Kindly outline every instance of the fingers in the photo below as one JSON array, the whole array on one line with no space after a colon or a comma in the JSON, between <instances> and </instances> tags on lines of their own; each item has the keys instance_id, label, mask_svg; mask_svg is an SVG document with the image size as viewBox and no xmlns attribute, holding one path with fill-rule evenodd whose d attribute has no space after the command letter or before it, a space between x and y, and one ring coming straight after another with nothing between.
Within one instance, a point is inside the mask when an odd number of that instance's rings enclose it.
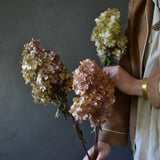
<instances>
[{"instance_id":1,"label":"fingers","mask_svg":"<svg viewBox=\"0 0 160 160\"><path fill-rule=\"evenodd\" d=\"M99 154L96 160L104 160L104 156L103 158L101 154Z\"/></svg>"},{"instance_id":2,"label":"fingers","mask_svg":"<svg viewBox=\"0 0 160 160\"><path fill-rule=\"evenodd\" d=\"M108 158L109 153L110 155L111 150L111 146L109 144L101 142L98 142L98 147L99 153L96 160L104 160L107 156ZM88 152L89 155L91 159L93 159L94 153L94 145ZM89 160L87 155L82 159L85 160Z\"/></svg>"},{"instance_id":3,"label":"fingers","mask_svg":"<svg viewBox=\"0 0 160 160\"><path fill-rule=\"evenodd\" d=\"M106 74L108 76L110 76L111 70L110 72L110 67L104 67L103 70Z\"/></svg>"},{"instance_id":4,"label":"fingers","mask_svg":"<svg viewBox=\"0 0 160 160\"><path fill-rule=\"evenodd\" d=\"M87 155L82 159L85 160L89 160L88 156ZM93 155L92 157L89 153L89 155L92 160Z\"/></svg>"},{"instance_id":5,"label":"fingers","mask_svg":"<svg viewBox=\"0 0 160 160\"><path fill-rule=\"evenodd\" d=\"M93 158L94 152L94 146L88 150L88 153L91 159ZM89 160L88 156L87 155L82 159L85 160Z\"/></svg>"},{"instance_id":6,"label":"fingers","mask_svg":"<svg viewBox=\"0 0 160 160\"><path fill-rule=\"evenodd\" d=\"M118 66L111 66L107 67L104 67L103 70L106 74L106 75L110 75L114 73L115 71L116 73L116 70L120 67Z\"/></svg>"},{"instance_id":7,"label":"fingers","mask_svg":"<svg viewBox=\"0 0 160 160\"><path fill-rule=\"evenodd\" d=\"M106 74L110 81L109 82L114 85L115 85L115 83L114 79L116 71L115 73L114 69L115 71L114 67L116 66L113 66L109 67L104 67L103 70Z\"/></svg>"},{"instance_id":8,"label":"fingers","mask_svg":"<svg viewBox=\"0 0 160 160\"><path fill-rule=\"evenodd\" d=\"M89 160L87 156L87 155L82 159L85 160Z\"/></svg>"},{"instance_id":9,"label":"fingers","mask_svg":"<svg viewBox=\"0 0 160 160\"><path fill-rule=\"evenodd\" d=\"M103 70L108 76L110 69L110 67L104 67Z\"/></svg>"},{"instance_id":10,"label":"fingers","mask_svg":"<svg viewBox=\"0 0 160 160\"><path fill-rule=\"evenodd\" d=\"M103 155L99 154L98 155L98 156L96 160L104 160L105 158L101 156ZM87 156L85 156L83 160L89 160ZM93 158L92 156L91 159Z\"/></svg>"}]
</instances>

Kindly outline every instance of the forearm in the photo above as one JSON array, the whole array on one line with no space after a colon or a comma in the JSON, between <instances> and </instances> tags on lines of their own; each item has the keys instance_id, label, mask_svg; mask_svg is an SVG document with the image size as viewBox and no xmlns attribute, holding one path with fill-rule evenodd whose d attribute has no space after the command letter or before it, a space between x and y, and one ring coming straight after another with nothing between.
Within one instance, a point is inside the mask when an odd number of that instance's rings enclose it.
<instances>
[{"instance_id":1,"label":"forearm","mask_svg":"<svg viewBox=\"0 0 160 160\"><path fill-rule=\"evenodd\" d=\"M158 109L160 108L160 67L158 66L156 67L155 67L149 77L147 77L141 80L135 78L131 76L126 74L124 70L123 75L124 77L120 78L122 79L126 79L126 81L124 81L124 85L121 85L120 80L117 84L116 82L116 87L121 91L126 94L130 95L141 96L148 97L149 100L152 105L153 106Z\"/></svg>"},{"instance_id":2,"label":"forearm","mask_svg":"<svg viewBox=\"0 0 160 160\"><path fill-rule=\"evenodd\" d=\"M132 95L145 96L143 97L148 97L148 98L150 102L155 108L159 109L160 107L160 67L158 66L154 68L149 77L147 77L142 80L135 80L135 82L133 86L134 86L133 92L134 94Z\"/></svg>"},{"instance_id":3,"label":"forearm","mask_svg":"<svg viewBox=\"0 0 160 160\"><path fill-rule=\"evenodd\" d=\"M143 96L142 88L142 84L143 80L135 79L133 81L133 85L130 86L130 90L129 95L142 96Z\"/></svg>"},{"instance_id":4,"label":"forearm","mask_svg":"<svg viewBox=\"0 0 160 160\"><path fill-rule=\"evenodd\" d=\"M140 80L133 77L126 71L123 68L119 66L113 66L109 67L105 67L104 70L105 71L108 76L109 74L110 80L110 82L113 83L116 88L117 88L123 93L127 95L143 96L142 95L142 84L143 80Z\"/></svg>"}]
</instances>

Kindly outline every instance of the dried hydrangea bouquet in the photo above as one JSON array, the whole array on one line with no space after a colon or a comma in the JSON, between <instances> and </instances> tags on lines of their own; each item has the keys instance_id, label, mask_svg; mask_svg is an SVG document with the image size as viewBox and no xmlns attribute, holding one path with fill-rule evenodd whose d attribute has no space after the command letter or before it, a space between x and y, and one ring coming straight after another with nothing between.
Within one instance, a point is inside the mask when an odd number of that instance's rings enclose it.
<instances>
[{"instance_id":1,"label":"dried hydrangea bouquet","mask_svg":"<svg viewBox=\"0 0 160 160\"><path fill-rule=\"evenodd\" d=\"M68 73L66 68L62 63L59 56L56 52L52 51L45 50L41 45L40 47L40 40L34 39L33 38L31 42L26 44L22 54L23 58L22 63L22 73L26 83L30 83L32 87L32 95L36 103L41 104L47 105L52 103L58 105L56 115L56 117L59 117L60 113L63 115L64 119L67 119L68 115L70 117L73 123L73 125L87 155L89 156L87 152L87 150L85 146L85 142L83 138L82 132L79 127L79 123L75 122L74 118L69 111L69 107L67 103L67 94L71 91L73 79L71 75Z\"/></svg>"},{"instance_id":2,"label":"dried hydrangea bouquet","mask_svg":"<svg viewBox=\"0 0 160 160\"><path fill-rule=\"evenodd\" d=\"M96 50L97 48L97 53L99 57L102 64L106 66L113 65L117 65L122 57L122 56L126 54L127 48L127 42L128 42L127 38L123 36L123 31L122 26L120 20L120 13L118 9L110 9L110 8L102 13L101 13L99 17L95 19L96 24L95 28L94 28L91 36L91 40L95 42Z\"/></svg>"},{"instance_id":3,"label":"dried hydrangea bouquet","mask_svg":"<svg viewBox=\"0 0 160 160\"><path fill-rule=\"evenodd\" d=\"M109 115L108 108L113 104L115 100L114 91L114 87L113 85L109 83L109 79L103 71L98 66L95 62L95 61L89 59L85 59L87 60L82 61L80 66L74 71L73 76L73 89L75 92L75 94L80 96L73 99L73 104L70 111L75 118L75 120L79 120L79 122L82 122L82 120L89 120L91 124L91 127L94 127L95 137L95 145L94 150L95 148L94 154L95 154L93 159L97 160L96 159L98 151L97 140L98 138L97 133L98 127L102 124L107 122L108 120Z\"/></svg>"},{"instance_id":4,"label":"dried hydrangea bouquet","mask_svg":"<svg viewBox=\"0 0 160 160\"><path fill-rule=\"evenodd\" d=\"M46 50L39 45L40 41L33 38L31 42L26 44L24 50L22 54L23 58L22 65L22 70L23 76L26 82L31 84L32 88L32 95L36 103L43 103L45 106L51 103L58 104L57 112L56 113L56 117L59 117L60 113L62 114L65 120L69 116L72 120L74 127L87 155L89 160L91 159L87 152L84 142L82 131L80 130L79 125L76 121L82 122L84 120L90 120L91 126L95 128L95 154L94 159L96 159L98 147L97 146L97 130L100 125L107 122L109 118L109 109L115 101L114 90L114 86L109 82L109 78L98 66L93 60L87 59L81 62L81 64L73 73L73 78L67 71L66 67L61 63L59 55L55 52ZM94 41L97 48L97 52L101 62L105 66L118 64L123 55L126 53L127 38L122 36L123 32L120 21L120 12L116 9L109 9L102 13L101 13L99 17L95 19L96 25L94 29L91 36L91 40ZM73 104L70 109L67 103L67 96L71 89L75 90L75 94L79 96L73 99Z\"/></svg>"},{"instance_id":5,"label":"dried hydrangea bouquet","mask_svg":"<svg viewBox=\"0 0 160 160\"><path fill-rule=\"evenodd\" d=\"M75 92L75 94L81 96L73 99L74 102L72 106L70 111L75 118L75 119L80 121L81 123L83 119L84 120L89 120L91 124L91 128L92 127L100 126L101 123L103 123L107 122L108 118L108 114L107 109L104 105L109 106L113 104L115 99L114 92L114 87L113 85L109 83L109 79L106 75L104 71L99 68L95 61L89 59L85 59L87 60L82 61L80 66L74 71L73 76L73 89Z\"/></svg>"},{"instance_id":6,"label":"dried hydrangea bouquet","mask_svg":"<svg viewBox=\"0 0 160 160\"><path fill-rule=\"evenodd\" d=\"M73 89L76 95L81 96L73 99L73 104L71 107L71 112L75 119L80 121L85 120L89 120L92 127L95 127L95 150L94 159L96 160L98 150L97 141L97 129L102 124L107 122L109 118L109 109L115 101L114 92L114 86L109 83L109 78L97 65L94 61L88 59L81 62L81 66L75 70L73 78ZM126 54L127 48L127 42L128 42L127 38L123 36L123 30L121 26L120 19L120 13L118 9L109 9L102 13L101 13L99 17L95 19L96 25L92 32L91 40L95 42L95 46L97 47L97 53L99 57L101 62L104 66L115 65L119 64L120 59Z\"/></svg>"}]
</instances>

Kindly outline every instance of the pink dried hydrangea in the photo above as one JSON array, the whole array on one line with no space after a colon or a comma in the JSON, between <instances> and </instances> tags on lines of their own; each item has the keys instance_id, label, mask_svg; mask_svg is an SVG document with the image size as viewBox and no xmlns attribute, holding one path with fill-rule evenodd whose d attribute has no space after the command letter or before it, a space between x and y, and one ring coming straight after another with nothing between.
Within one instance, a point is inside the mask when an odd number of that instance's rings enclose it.
<instances>
[{"instance_id":1,"label":"pink dried hydrangea","mask_svg":"<svg viewBox=\"0 0 160 160\"><path fill-rule=\"evenodd\" d=\"M113 85L109 83L109 79L103 71L98 66L95 62L95 61L89 59L85 59L87 60L82 61L80 66L73 73L73 85L72 87L75 92L76 95L80 95L80 97L74 98L73 101L74 102L72 106L71 107L70 111L75 118L75 119L80 121L81 123L83 119L84 120L90 120L92 128L94 126L98 126L102 123L103 123L107 122L108 118L108 110L107 108L111 106L114 103L115 99L114 93L114 89Z\"/></svg>"},{"instance_id":2,"label":"pink dried hydrangea","mask_svg":"<svg viewBox=\"0 0 160 160\"><path fill-rule=\"evenodd\" d=\"M52 103L58 103L55 95L55 93L56 95L58 90L58 94L62 94L61 97L64 96L64 92L66 94L71 90L73 78L72 77L67 71L66 67L60 62L60 58L58 54L56 52L47 50L40 46L40 40L34 39L33 38L31 42L26 44L22 54L23 58L22 65L22 70L23 76L26 82L27 83L25 84L30 83L33 88L32 93L33 98L34 96L34 101L37 103L42 103L46 105Z\"/></svg>"}]
</instances>

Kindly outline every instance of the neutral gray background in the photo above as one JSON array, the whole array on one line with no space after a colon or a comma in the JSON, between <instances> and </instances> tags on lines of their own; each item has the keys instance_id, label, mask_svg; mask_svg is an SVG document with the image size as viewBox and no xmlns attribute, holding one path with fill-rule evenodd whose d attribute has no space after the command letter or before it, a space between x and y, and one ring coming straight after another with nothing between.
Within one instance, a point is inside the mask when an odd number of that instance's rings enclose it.
<instances>
[{"instance_id":1,"label":"neutral gray background","mask_svg":"<svg viewBox=\"0 0 160 160\"><path fill-rule=\"evenodd\" d=\"M128 0L0 0L0 160L81 160L85 153L84 152L72 127L72 123L69 120L65 122L62 118L56 119L54 117L56 106L50 105L46 107L34 103L31 94L31 87L25 83L20 73L21 69L20 61L22 60L21 54L25 43L30 41L32 37L35 38L41 39L41 44L44 48L58 51L61 57L62 61L66 66L70 73L79 66L79 61L89 58L94 59L100 65L93 42L90 41L90 37L92 30L95 25L94 19L102 12L108 8L119 8L121 12L122 23L125 25L127 20ZM121 148L119 147L112 147L112 152L108 160L132 160L130 146ZM85 137L88 143L87 148L89 148L93 145L94 137L90 133L91 129L88 123L84 122L81 126L85 132ZM72 105L73 92L69 97L69 104Z\"/></svg>"}]
</instances>

